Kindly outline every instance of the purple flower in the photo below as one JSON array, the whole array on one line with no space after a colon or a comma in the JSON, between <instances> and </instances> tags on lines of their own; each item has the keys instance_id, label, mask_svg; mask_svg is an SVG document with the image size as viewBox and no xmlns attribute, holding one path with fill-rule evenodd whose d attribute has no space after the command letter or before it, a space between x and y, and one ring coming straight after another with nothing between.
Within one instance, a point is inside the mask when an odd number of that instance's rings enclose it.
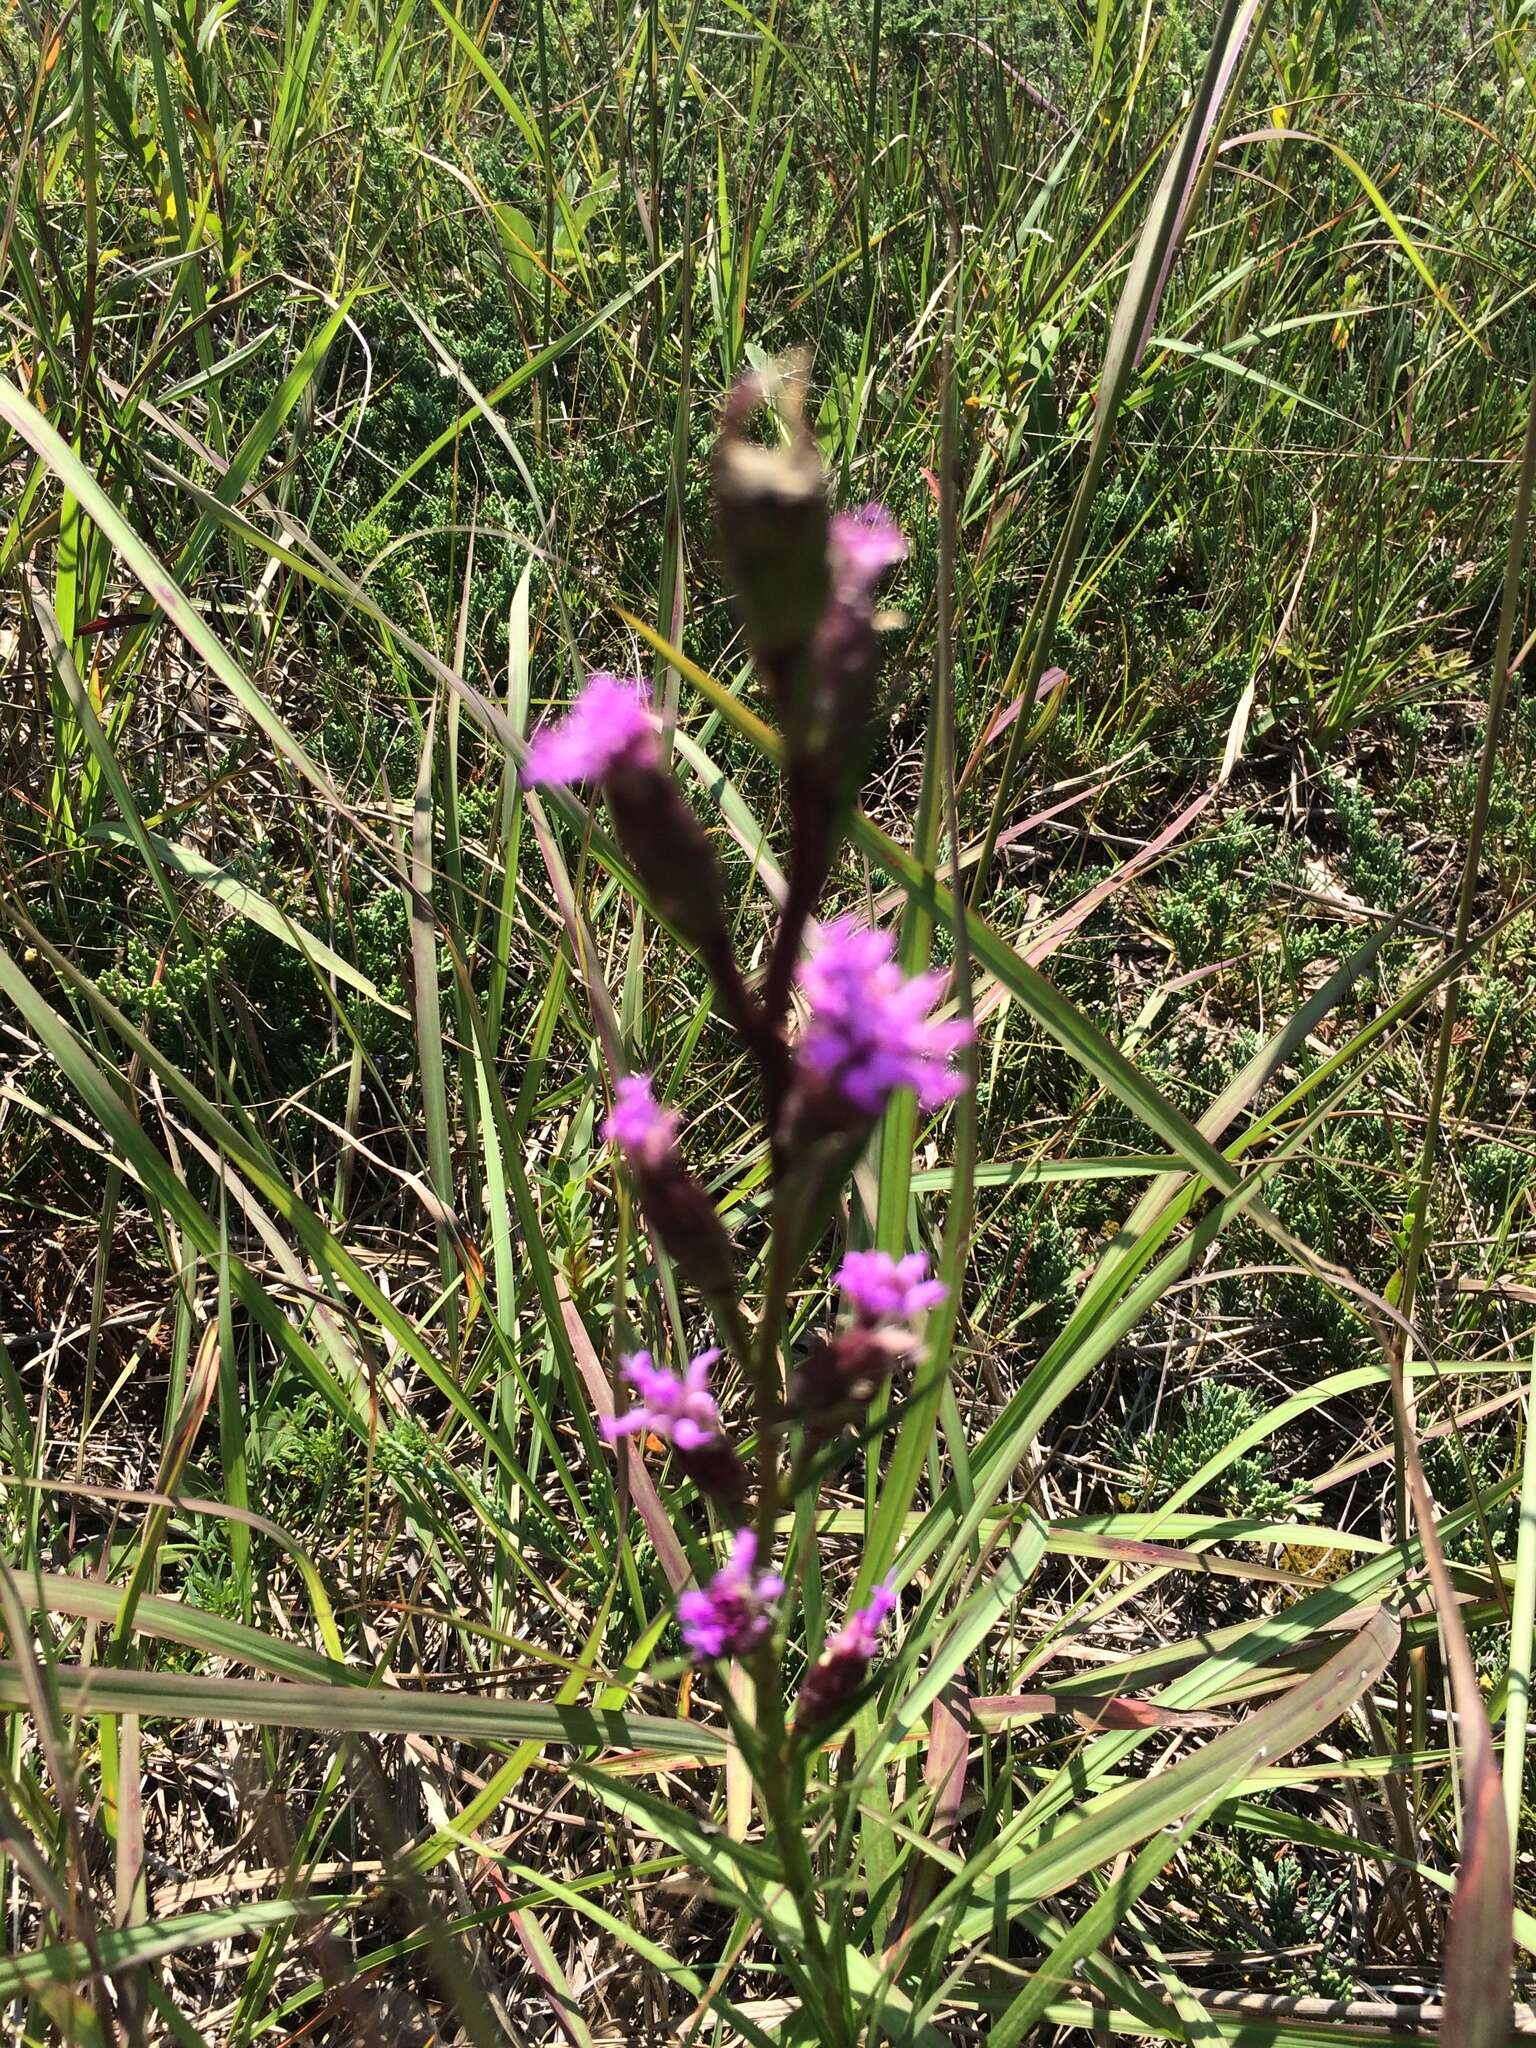
<instances>
[{"instance_id":1,"label":"purple flower","mask_svg":"<svg viewBox=\"0 0 1536 2048\"><path fill-rule=\"evenodd\" d=\"M826 480L817 441L804 419L804 381L792 376L782 387L777 409L789 435L770 446L748 437L746 424L768 395L765 378L753 372L736 383L726 402L712 459L717 539L723 566L734 589L739 615L769 690L778 691L784 680L779 663L793 660L809 638L826 606L829 580Z\"/></svg>"},{"instance_id":2,"label":"purple flower","mask_svg":"<svg viewBox=\"0 0 1536 2048\"><path fill-rule=\"evenodd\" d=\"M706 1190L687 1172L677 1145L678 1115L656 1103L649 1075L636 1074L616 1082L614 1108L602 1125L604 1137L620 1146L635 1180L649 1227L698 1288L713 1302L727 1296L734 1302L739 1298L729 1237Z\"/></svg>"},{"instance_id":3,"label":"purple flower","mask_svg":"<svg viewBox=\"0 0 1536 2048\"><path fill-rule=\"evenodd\" d=\"M873 1589L867 1606L849 1613L842 1628L828 1638L822 1652L802 1683L796 1710L796 1725L806 1727L827 1720L843 1708L861 1685L877 1649L880 1629L898 1604L894 1581L888 1578Z\"/></svg>"},{"instance_id":4,"label":"purple flower","mask_svg":"<svg viewBox=\"0 0 1536 2048\"><path fill-rule=\"evenodd\" d=\"M601 780L618 766L648 766L656 757L656 738L649 711L649 690L643 680L594 671L563 718L540 728L529 744L523 774L524 783L562 786L589 779Z\"/></svg>"},{"instance_id":5,"label":"purple flower","mask_svg":"<svg viewBox=\"0 0 1536 2048\"><path fill-rule=\"evenodd\" d=\"M897 1606L897 1594L894 1579L889 1577L873 1589L867 1606L850 1612L842 1629L829 1638L822 1654L824 1659L830 1655L860 1658L866 1665L875 1655L880 1628Z\"/></svg>"},{"instance_id":6,"label":"purple flower","mask_svg":"<svg viewBox=\"0 0 1536 2048\"><path fill-rule=\"evenodd\" d=\"M946 984L946 976L937 970L907 978L893 959L895 942L890 932L843 917L824 925L798 977L812 1013L799 1050L806 1065L861 1115L877 1116L895 1087L912 1086L923 1109L932 1110L964 1091L967 1079L951 1065L954 1055L972 1039L973 1029L966 1020L937 1021L928 1014Z\"/></svg>"},{"instance_id":7,"label":"purple flower","mask_svg":"<svg viewBox=\"0 0 1536 2048\"><path fill-rule=\"evenodd\" d=\"M707 1588L689 1590L678 1598L678 1615L688 1652L697 1660L746 1655L766 1639L774 1626L770 1609L784 1593L784 1580L772 1572L756 1571L757 1537L751 1528L736 1531L729 1563L717 1572Z\"/></svg>"},{"instance_id":8,"label":"purple flower","mask_svg":"<svg viewBox=\"0 0 1536 2048\"><path fill-rule=\"evenodd\" d=\"M830 523L828 538L829 599L812 641L811 666L815 679L813 698L818 745L840 761L866 732L880 650L875 611L875 591L887 571L907 555L907 542L884 507L873 503L856 512L839 513Z\"/></svg>"},{"instance_id":9,"label":"purple flower","mask_svg":"<svg viewBox=\"0 0 1536 2048\"><path fill-rule=\"evenodd\" d=\"M873 501L856 511L839 513L830 521L829 554L834 592L844 603L869 599L885 572L906 558L909 546L886 507Z\"/></svg>"},{"instance_id":10,"label":"purple flower","mask_svg":"<svg viewBox=\"0 0 1536 2048\"><path fill-rule=\"evenodd\" d=\"M907 1320L945 1300L948 1290L941 1281L927 1279L928 1258L917 1251L898 1260L881 1251L856 1251L848 1253L836 1276L843 1292L862 1320L875 1321L884 1318Z\"/></svg>"},{"instance_id":11,"label":"purple flower","mask_svg":"<svg viewBox=\"0 0 1536 2048\"><path fill-rule=\"evenodd\" d=\"M693 1357L681 1378L654 1365L649 1351L639 1351L625 1360L620 1373L638 1397L638 1402L619 1416L599 1418L599 1430L609 1444L626 1435L647 1429L682 1452L693 1452L722 1442L719 1410L709 1390L709 1372L720 1356L719 1349L709 1349Z\"/></svg>"},{"instance_id":12,"label":"purple flower","mask_svg":"<svg viewBox=\"0 0 1536 2048\"><path fill-rule=\"evenodd\" d=\"M676 1112L661 1107L654 1098L651 1076L641 1073L623 1077L616 1083L614 1107L601 1128L604 1138L619 1145L634 1167L656 1169L668 1163L675 1153L679 1119Z\"/></svg>"}]
</instances>

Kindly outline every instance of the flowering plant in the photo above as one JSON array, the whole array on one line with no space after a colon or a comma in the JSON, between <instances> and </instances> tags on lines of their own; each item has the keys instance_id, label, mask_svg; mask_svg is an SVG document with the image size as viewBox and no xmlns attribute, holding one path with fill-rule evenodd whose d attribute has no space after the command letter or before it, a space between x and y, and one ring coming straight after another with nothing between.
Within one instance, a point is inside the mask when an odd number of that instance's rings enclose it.
<instances>
[{"instance_id":1,"label":"flowering plant","mask_svg":"<svg viewBox=\"0 0 1536 2048\"><path fill-rule=\"evenodd\" d=\"M727 1558L677 1599L677 1618L686 1655L704 1667L739 1663L751 1684L721 1694L774 1836L803 1936L795 1967L827 2040L851 2039L832 1957L817 1930L822 1909L806 1843L809 1761L868 1693L884 1630L900 1613L896 1577L869 1586L793 1683L787 1647L795 1593L789 1559L779 1560L787 1514L799 1523L838 1457L838 1440L916 1350L916 1321L948 1295L921 1254L849 1249L836 1276L854 1315L846 1329L823 1338L794 1372L781 1359L789 1296L821 1242L847 1178L893 1095L909 1089L921 1111L939 1111L969 1086L970 1020L946 1010L947 974L903 971L892 932L851 915L814 922L877 732L878 588L907 552L895 520L877 503L831 517L815 442L794 410L788 447L768 450L744 438L745 420L763 393L750 382L731 395L713 465L720 547L760 678L782 721L791 834L788 881L765 971L753 978L738 960L711 845L667 766L644 682L595 673L567 712L534 735L523 774L530 785L600 784L625 852L654 906L710 970L719 1007L757 1066L774 1189L767 1295L753 1316L742 1301L729 1232L684 1158L678 1113L660 1103L648 1072L617 1073L604 1133L622 1155L652 1233L709 1306L750 1394L750 1428L726 1421L720 1350L705 1349L677 1373L638 1350L623 1361L619 1378L627 1403L601 1427L610 1445L634 1435L655 1441L728 1531Z\"/></svg>"}]
</instances>

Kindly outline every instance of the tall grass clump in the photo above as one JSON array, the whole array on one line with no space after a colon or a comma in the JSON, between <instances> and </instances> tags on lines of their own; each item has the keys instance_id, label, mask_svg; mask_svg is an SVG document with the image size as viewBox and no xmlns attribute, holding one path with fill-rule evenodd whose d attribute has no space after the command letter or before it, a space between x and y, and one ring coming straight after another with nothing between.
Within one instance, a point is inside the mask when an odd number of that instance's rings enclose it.
<instances>
[{"instance_id":1,"label":"tall grass clump","mask_svg":"<svg viewBox=\"0 0 1536 2048\"><path fill-rule=\"evenodd\" d=\"M1531 2033L1536 1227L1530 536L1536 436L1529 260L1536 16L1348 0L636 5L97 0L1 23L0 661L7 701L0 833L0 2011L16 2043L688 2042L916 2047L1081 2040L1491 2046Z\"/></svg>"}]
</instances>

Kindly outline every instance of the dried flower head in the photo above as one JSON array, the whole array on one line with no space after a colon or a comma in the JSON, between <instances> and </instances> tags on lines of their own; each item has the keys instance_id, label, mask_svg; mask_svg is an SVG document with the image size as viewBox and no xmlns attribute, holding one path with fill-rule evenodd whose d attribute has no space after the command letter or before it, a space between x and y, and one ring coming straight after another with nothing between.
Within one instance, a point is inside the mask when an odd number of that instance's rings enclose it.
<instances>
[{"instance_id":1,"label":"dried flower head","mask_svg":"<svg viewBox=\"0 0 1536 2048\"><path fill-rule=\"evenodd\" d=\"M862 1319L814 1347L792 1375L786 1407L792 1416L813 1421L828 1415L864 1406L910 1356L915 1344L910 1330Z\"/></svg>"},{"instance_id":2,"label":"dried flower head","mask_svg":"<svg viewBox=\"0 0 1536 2048\"><path fill-rule=\"evenodd\" d=\"M648 688L643 680L594 671L564 717L539 729L530 742L522 777L526 784L562 786L585 780L602 780L618 766L645 767L657 758L657 739L650 713Z\"/></svg>"},{"instance_id":3,"label":"dried flower head","mask_svg":"<svg viewBox=\"0 0 1536 2048\"><path fill-rule=\"evenodd\" d=\"M944 988L946 976L936 971L907 977L895 962L892 934L844 916L823 926L798 976L811 1013L799 1050L805 1065L860 1115L878 1115L894 1088L912 1086L923 1109L932 1110L962 1092L967 1080L952 1064L955 1054L972 1040L973 1029L966 1019L938 1020L928 1014Z\"/></svg>"},{"instance_id":4,"label":"dried flower head","mask_svg":"<svg viewBox=\"0 0 1536 2048\"><path fill-rule=\"evenodd\" d=\"M804 365L792 365L773 396L789 433L787 442L764 445L748 439L745 427L755 411L770 396L769 381L756 373L740 380L727 400L712 460L717 536L723 566L734 589L739 616L760 663L765 685L776 692L782 681L781 666L806 644L827 603L829 573L826 480L817 442L804 418Z\"/></svg>"},{"instance_id":5,"label":"dried flower head","mask_svg":"<svg viewBox=\"0 0 1536 2048\"><path fill-rule=\"evenodd\" d=\"M735 1533L730 1561L713 1578L707 1588L691 1589L678 1598L678 1615L688 1652L697 1660L747 1655L769 1637L773 1626L772 1608L785 1591L784 1582L776 1573L756 1570L757 1536L751 1528L742 1528Z\"/></svg>"}]
</instances>

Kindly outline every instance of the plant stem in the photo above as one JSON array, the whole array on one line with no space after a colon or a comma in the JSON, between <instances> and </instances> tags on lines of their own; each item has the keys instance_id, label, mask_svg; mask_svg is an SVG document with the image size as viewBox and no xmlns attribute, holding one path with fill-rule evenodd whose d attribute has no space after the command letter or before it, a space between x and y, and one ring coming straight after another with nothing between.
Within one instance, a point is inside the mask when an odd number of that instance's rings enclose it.
<instances>
[{"instance_id":1,"label":"plant stem","mask_svg":"<svg viewBox=\"0 0 1536 2048\"><path fill-rule=\"evenodd\" d=\"M1533 1351L1532 1373L1527 1396L1522 1480L1519 1495L1519 1519L1510 1628L1510 1655L1506 1683L1503 1770L1507 1820L1512 1852L1518 1842L1531 1689L1533 1636L1536 1632L1536 1425L1536 1355Z\"/></svg>"},{"instance_id":2,"label":"plant stem","mask_svg":"<svg viewBox=\"0 0 1536 2048\"><path fill-rule=\"evenodd\" d=\"M776 1202L769 1243L763 1313L752 1343L752 1370L757 1441L759 1494L756 1521L760 1553L765 1557L774 1537L781 1501L779 1455L783 1424L783 1386L778 1357L778 1345L785 1318L794 1234Z\"/></svg>"},{"instance_id":3,"label":"plant stem","mask_svg":"<svg viewBox=\"0 0 1536 2048\"><path fill-rule=\"evenodd\" d=\"M815 1876L805 1841L803 1823L803 1773L791 1767L779 1652L770 1641L753 1658L759 1762L758 1792L779 1847L784 1879L800 1918L807 1964L825 2002L818 2018L828 2048L852 2048L836 1972L822 1934ZM779 1464L783 1419L783 1386L778 1357L798 1234L793 1217L785 1214L782 1192L775 1203L768 1249L763 1311L754 1339L752 1358L759 1487L756 1520L759 1560L771 1554L782 1497Z\"/></svg>"},{"instance_id":4,"label":"plant stem","mask_svg":"<svg viewBox=\"0 0 1536 2048\"><path fill-rule=\"evenodd\" d=\"M1515 509L1509 537L1483 744L1465 851L1452 949L1458 953L1466 947L1475 906L1494 773L1498 756L1508 692L1511 653L1536 475L1536 384L1530 390ZM1408 1239L1398 1303L1405 1324L1412 1325L1418 1283L1429 1234L1429 1199L1437 1155L1458 1012L1459 972L1446 983L1423 1132L1408 1220ZM1407 1529L1408 1473L1404 1444L1399 1434L1394 1457L1394 1511L1399 1531ZM1416 1426L1414 1383L1407 1369L1414 1357L1411 1336L1404 1332L1402 1350L1405 1389L1402 1410L1408 1430ZM1400 1659L1399 1686L1399 1737L1402 1733L1403 1688Z\"/></svg>"},{"instance_id":5,"label":"plant stem","mask_svg":"<svg viewBox=\"0 0 1536 2048\"><path fill-rule=\"evenodd\" d=\"M1501 739L1508 692L1510 660L1536 473L1536 382L1530 391L1515 510L1509 539L1484 737L1464 857L1452 950L1460 951L1467 943L1474 911L1493 780ZM1411 1319L1417 1281L1425 1247L1428 1195L1438 1141L1458 1007L1459 975L1447 982L1411 1217L1411 1229L1400 1302L1404 1316Z\"/></svg>"},{"instance_id":6,"label":"plant stem","mask_svg":"<svg viewBox=\"0 0 1536 2048\"><path fill-rule=\"evenodd\" d=\"M851 2048L852 2036L835 1966L823 1935L815 1875L805 1839L803 1823L803 1772L792 1766L784 1710L781 1667L777 1652L771 1642L756 1654L753 1664L761 1772L757 1788L779 1849L785 1885L797 1908L809 1972L817 1984L822 2006L818 2018L826 2048Z\"/></svg>"}]
</instances>

